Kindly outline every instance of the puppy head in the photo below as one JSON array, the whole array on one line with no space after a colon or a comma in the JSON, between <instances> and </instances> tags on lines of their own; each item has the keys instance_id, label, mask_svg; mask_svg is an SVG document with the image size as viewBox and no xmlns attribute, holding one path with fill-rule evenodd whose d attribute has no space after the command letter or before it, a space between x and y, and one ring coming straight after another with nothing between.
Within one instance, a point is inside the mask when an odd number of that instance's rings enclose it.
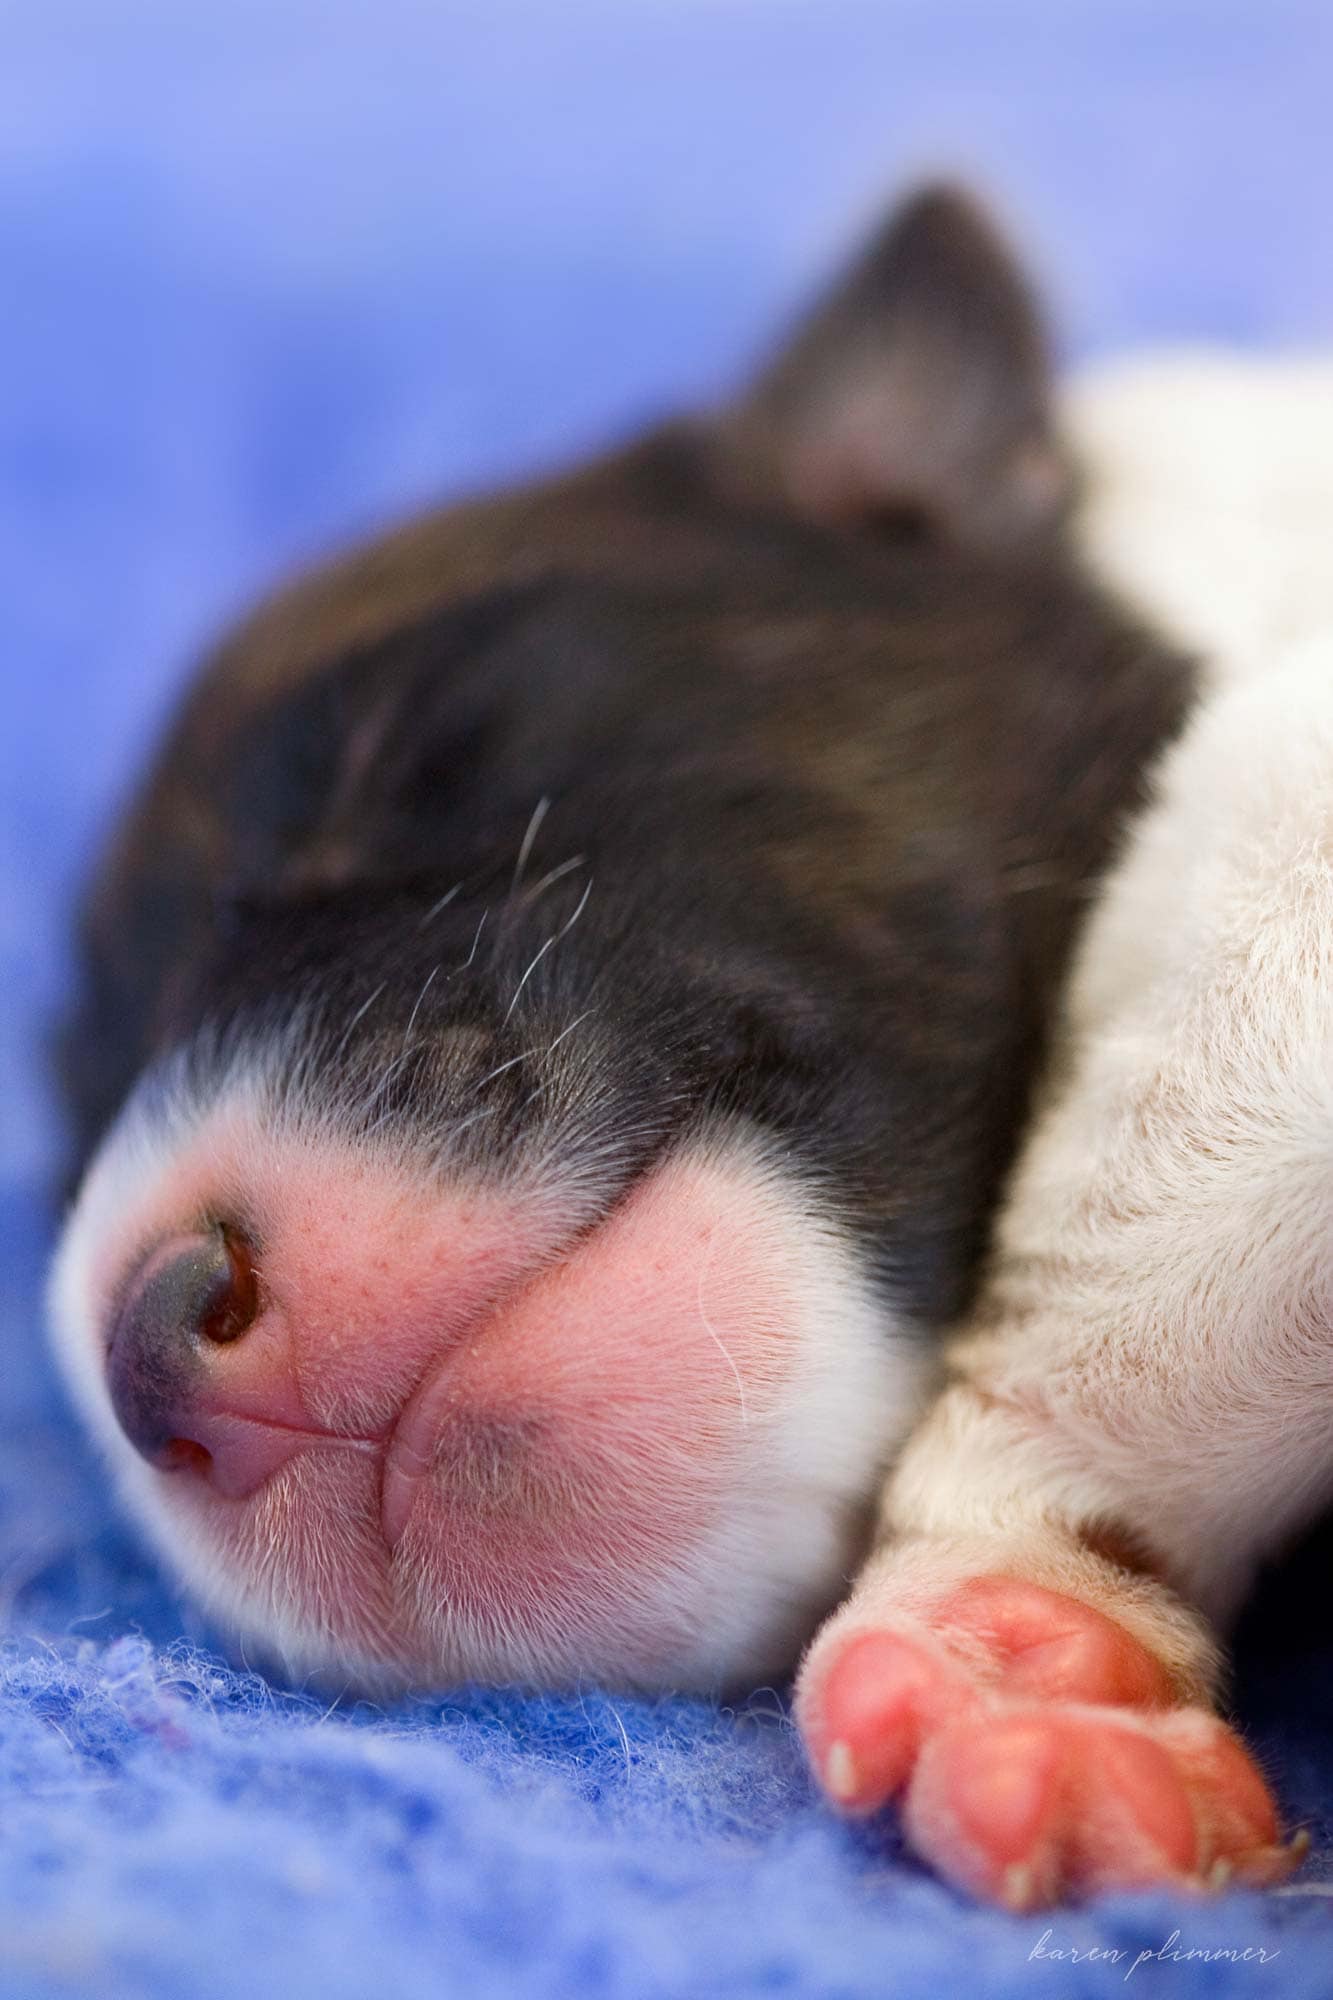
<instances>
[{"instance_id":1,"label":"puppy head","mask_svg":"<svg viewBox=\"0 0 1333 2000\"><path fill-rule=\"evenodd\" d=\"M469 582L421 603L421 561L398 609L340 655L297 659L319 612L284 611L284 666L256 638L229 649L188 704L94 896L90 1000L67 1045L94 1152L56 1261L52 1311L63 1364L133 1506L191 1583L225 1618L289 1664L381 1688L478 1676L700 1685L772 1674L787 1665L855 1560L876 1473L911 1412L922 1364L896 1330L885 1241L922 1161L894 1158L888 1134L914 1035L872 1030L876 966L854 947L872 808L847 776L864 717L847 660L903 620L928 659L949 640L945 610L923 621L914 550L934 566L927 604L947 607L949 549L987 574L1057 534L1067 483L1050 433L1040 339L1021 284L983 222L955 197L933 193L908 207L736 408L670 444L501 511L465 510L438 530ZM823 790L803 776L812 677L823 675L844 720L824 721ZM397 558L356 557L370 599ZM758 607L743 666L726 635ZM590 522L571 576L570 518Z\"/></svg>"}]
</instances>

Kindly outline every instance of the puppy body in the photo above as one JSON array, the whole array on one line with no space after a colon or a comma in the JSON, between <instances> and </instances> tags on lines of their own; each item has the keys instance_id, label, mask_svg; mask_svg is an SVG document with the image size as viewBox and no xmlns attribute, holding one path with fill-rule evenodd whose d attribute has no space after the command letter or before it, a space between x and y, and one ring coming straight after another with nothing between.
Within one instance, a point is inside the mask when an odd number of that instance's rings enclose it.
<instances>
[{"instance_id":1,"label":"puppy body","mask_svg":"<svg viewBox=\"0 0 1333 2000\"><path fill-rule=\"evenodd\" d=\"M1238 1766L1202 1712L1219 1688L1219 1643L1260 1562L1327 1505L1333 1485L1326 1435L1333 1377L1329 1343L1329 982L1333 967L1333 879L1327 833L1333 785L1333 601L1324 551L1333 521L1333 369L1175 355L1089 374L1067 396L1066 424L1089 474L1079 528L1088 561L1200 654L1199 697L1184 732L1153 770L1150 806L1135 822L1080 941L1037 1114L1012 1179L981 1294L948 1350L949 1384L897 1463L882 1502L878 1552L806 1661L801 1695L807 1731L832 1761L833 1788L858 1807L902 1786L917 1843L949 1871L1021 1907L1063 1888L1177 1875L1271 1879L1288 1864L1253 1774ZM1009 1746L1035 1773L1017 1837L994 1796L994 1760ZM878 1637L878 1705L858 1714L857 1656Z\"/></svg>"},{"instance_id":2,"label":"puppy body","mask_svg":"<svg viewBox=\"0 0 1333 2000\"><path fill-rule=\"evenodd\" d=\"M1258 1559L1311 1517L1333 1478L1323 1441L1329 1384L1321 1325L1326 1034L1321 1024L1333 908L1324 832L1333 785L1333 589L1324 551L1333 521L1333 368L1182 354L1091 371L1066 394L1066 427L1089 474L1078 530L1088 561L1200 654L1200 693L1185 731L1152 772L1150 806L1136 821L1080 941L1038 1118L1011 1185L988 1286L953 1355L998 1397L1024 1399L1039 1381L1043 1409L1068 1391L1080 1404L1056 1448L1080 1494L1063 1508L1071 1520L1119 1519L1216 1623L1235 1613ZM1051 1494L998 1459L993 1492L1021 1489L1039 1519ZM955 1407L950 1404L947 1484L963 1517ZM1092 1466L1104 1458L1108 1483L1099 1491Z\"/></svg>"},{"instance_id":3,"label":"puppy body","mask_svg":"<svg viewBox=\"0 0 1333 2000\"><path fill-rule=\"evenodd\" d=\"M280 598L229 643L193 691L90 899L86 1002L65 1043L86 1172L51 1294L61 1355L133 1505L197 1590L291 1665L386 1687L474 1675L711 1684L781 1671L847 1584L879 1479L912 1427L939 1363L935 1335L964 1319L1083 916L1160 767L1160 789L1085 940L1056 1064L955 1376L896 1464L868 1568L805 1661L799 1711L818 1771L851 1810L905 1790L916 1843L959 1880L1019 1903L1081 1883L1147 1878L1266 1848L1243 1752L1182 1710L1192 1749L1135 1719L1145 1703L1199 1699L1211 1682L1212 1641L1196 1606L1221 1613L1241 1481L1274 1432L1257 1408L1206 1477L1170 1441L1173 1409L1197 1445L1238 1354L1250 1408L1273 1376L1255 1301L1278 1312L1261 1258L1223 1330L1181 1274L1210 1260L1213 1287L1265 1208L1200 1138L1232 1101L1212 1043L1252 1024L1249 988L1218 1014L1217 952L1263 909L1289 940L1304 820L1321 782L1316 669L1302 669L1304 793L1258 860L1251 850L1282 764L1269 685L1183 721L1211 683L1081 576L1038 328L1020 279L971 210L939 194L910 207L734 410L668 430L580 474L416 525ZM1076 526L1093 566L1122 587L1135 569L1133 461L1106 450ZM1042 1735L1028 1821L975 1789L1035 1701ZM1204 589L1150 564L1141 594L1165 630L1208 640ZM1246 1145L1290 1108L1285 1047L1248 1086ZM1260 723L1265 749L1233 819L1208 806L1208 786ZM1110 1746L1059 1704L1120 1696ZM1282 944L1263 984L1269 1040L1296 964ZM1072 1638L1101 1674L1031 1679ZM1098 400L1075 400L1072 432L1096 467ZM1314 1504L1320 1475L1302 1461L1280 1523ZM1133 1767L1132 1799L1082 1776Z\"/></svg>"},{"instance_id":4,"label":"puppy body","mask_svg":"<svg viewBox=\"0 0 1333 2000\"><path fill-rule=\"evenodd\" d=\"M1311 1516L1331 1476L1321 1435L1328 1388L1320 1341L1325 1038L1320 1019L1333 912L1323 835L1333 783L1333 586L1325 553L1333 518L1333 368L1184 354L1089 373L1067 396L1065 419L1091 475L1080 526L1088 559L1200 653L1202 693L1185 733L1153 774L1153 805L1139 820L1080 943L1042 1114L1015 1179L983 1317L1031 1324L1034 1373L1050 1368L1050 1326L1077 1327L1061 1363L1099 1406L1098 1435L1124 1468L1120 1493L1101 1502L1159 1550L1192 1599L1224 1622L1243 1596L1255 1561ZM1143 1393L1147 1356L1167 1381L1160 1399ZM1015 1358L1021 1337L971 1331L978 1353L996 1336ZM1073 1424L1068 1447L1086 1475L1089 1462ZM1312 1372L1293 1376L1293 1342Z\"/></svg>"}]
</instances>

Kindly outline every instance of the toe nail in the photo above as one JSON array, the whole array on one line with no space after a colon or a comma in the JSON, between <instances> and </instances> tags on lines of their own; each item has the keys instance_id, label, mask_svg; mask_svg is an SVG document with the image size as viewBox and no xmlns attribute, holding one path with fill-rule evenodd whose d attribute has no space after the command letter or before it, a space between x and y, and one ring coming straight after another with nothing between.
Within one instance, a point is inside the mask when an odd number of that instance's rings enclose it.
<instances>
[{"instance_id":1,"label":"toe nail","mask_svg":"<svg viewBox=\"0 0 1333 2000\"><path fill-rule=\"evenodd\" d=\"M1035 1876L1031 1865L1026 1863L1015 1863L1006 1868L1001 1884L1000 1899L1008 1909L1016 1913L1023 1913L1031 1908L1035 1899Z\"/></svg>"},{"instance_id":2,"label":"toe nail","mask_svg":"<svg viewBox=\"0 0 1333 2000\"><path fill-rule=\"evenodd\" d=\"M855 1798L859 1788L858 1774L850 1748L846 1742L839 1740L832 1745L826 1757L824 1769L824 1782L827 1790L837 1800L846 1802Z\"/></svg>"},{"instance_id":3,"label":"toe nail","mask_svg":"<svg viewBox=\"0 0 1333 2000\"><path fill-rule=\"evenodd\" d=\"M1303 1828L1288 1843L1253 1849L1244 1856L1241 1865L1241 1872L1246 1883L1252 1886L1269 1886L1284 1879L1298 1866L1309 1850L1310 1840L1308 1833Z\"/></svg>"}]
</instances>

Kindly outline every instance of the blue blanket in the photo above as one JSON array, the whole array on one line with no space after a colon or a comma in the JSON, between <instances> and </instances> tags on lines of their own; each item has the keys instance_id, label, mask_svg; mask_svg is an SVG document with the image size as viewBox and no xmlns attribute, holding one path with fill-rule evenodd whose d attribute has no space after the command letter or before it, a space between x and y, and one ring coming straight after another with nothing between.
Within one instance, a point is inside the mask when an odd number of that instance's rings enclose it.
<instances>
[{"instance_id":1,"label":"blue blanket","mask_svg":"<svg viewBox=\"0 0 1333 2000\"><path fill-rule=\"evenodd\" d=\"M324 1706L230 1661L111 1510L43 1357L39 1288L53 1223L44 1198L60 1139L38 1052L41 1026L64 989L70 887L194 650L252 591L315 553L431 497L547 462L686 398L716 393L903 175L941 164L972 172L1014 216L1053 282L1071 352L1172 335L1306 342L1333 331L1333 132L1327 114L1333 22L1325 0L809 0L436 0L10 0L0 35L0 657L7 707L0 739L0 1313L0 1991L5 1995L671 1995L1104 1994L1118 1989L1313 1996L1333 1986L1333 1652L1326 1544L1271 1581L1249 1621L1235 1702L1315 1856L1297 1893L1200 1905L1149 1895L1026 1921L969 1908L902 1857L891 1823L843 1828L813 1798L778 1689L729 1710L684 1700L544 1700L465 1690L392 1710Z\"/></svg>"}]
</instances>

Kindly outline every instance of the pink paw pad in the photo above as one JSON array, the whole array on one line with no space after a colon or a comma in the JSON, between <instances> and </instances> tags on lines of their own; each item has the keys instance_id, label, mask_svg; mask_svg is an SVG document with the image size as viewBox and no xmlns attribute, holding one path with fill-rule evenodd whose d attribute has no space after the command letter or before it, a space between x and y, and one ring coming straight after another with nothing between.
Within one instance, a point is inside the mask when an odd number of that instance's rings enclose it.
<instances>
[{"instance_id":1,"label":"pink paw pad","mask_svg":"<svg viewBox=\"0 0 1333 2000\"><path fill-rule=\"evenodd\" d=\"M939 1602L925 1620L849 1631L816 1648L798 1689L798 1718L824 1789L843 1810L864 1813L899 1797L910 1842L925 1859L970 1891L1017 1908L1032 1908L1065 1893L1170 1881L1220 1888L1230 1877L1267 1883L1291 1868L1295 1852L1279 1845L1275 1810L1263 1779L1239 1742L1221 1722L1199 1710L1174 1709L1168 1672L1139 1641L1104 1613L1041 1586L997 1575L971 1579Z\"/></svg>"}]
</instances>

